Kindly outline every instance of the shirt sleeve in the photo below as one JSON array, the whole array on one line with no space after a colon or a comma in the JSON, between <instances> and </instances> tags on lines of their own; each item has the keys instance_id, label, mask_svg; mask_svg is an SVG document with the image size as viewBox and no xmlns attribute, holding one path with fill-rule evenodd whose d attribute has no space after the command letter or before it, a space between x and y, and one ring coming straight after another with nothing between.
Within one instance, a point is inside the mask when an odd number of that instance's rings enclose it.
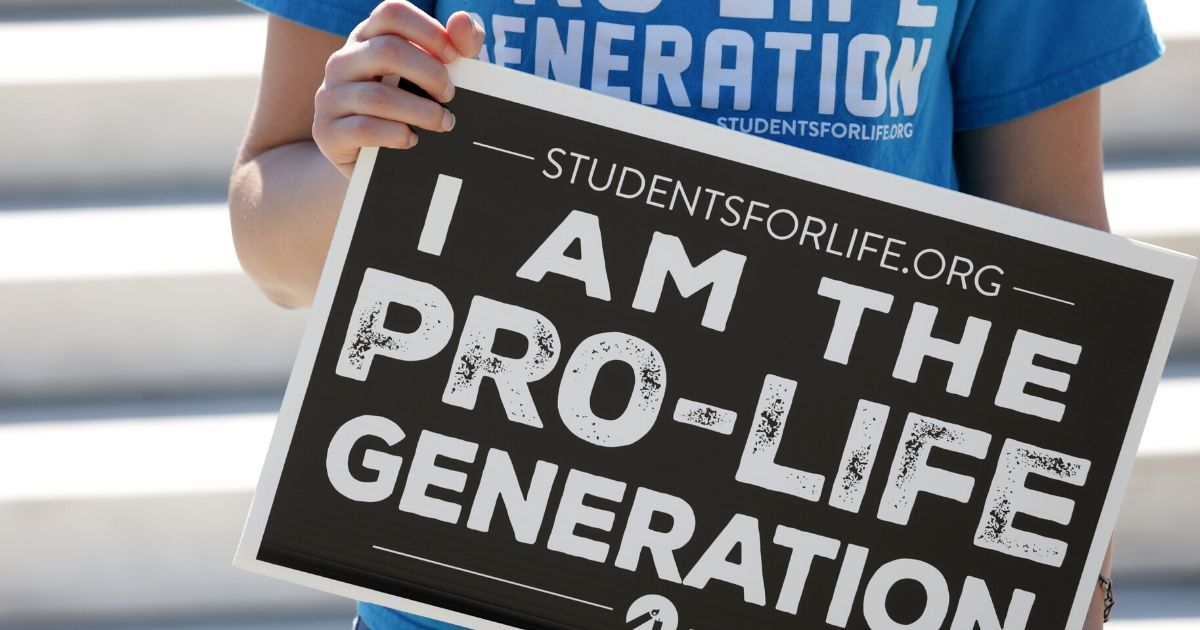
<instances>
[{"instance_id":1,"label":"shirt sleeve","mask_svg":"<svg viewBox=\"0 0 1200 630\"><path fill-rule=\"evenodd\" d=\"M368 17L381 0L241 0L246 4L261 10L309 27L344 37L349 35L356 26ZM432 14L435 0L410 0L413 4L427 13Z\"/></svg>"},{"instance_id":2,"label":"shirt sleeve","mask_svg":"<svg viewBox=\"0 0 1200 630\"><path fill-rule=\"evenodd\" d=\"M977 0L962 23L957 47L952 53L951 77L954 93L955 131L989 126L1014 119L1079 95L1147 64L1161 56L1164 47L1153 30L1144 0L1036 0L1030 3L1013 0Z\"/></svg>"}]
</instances>

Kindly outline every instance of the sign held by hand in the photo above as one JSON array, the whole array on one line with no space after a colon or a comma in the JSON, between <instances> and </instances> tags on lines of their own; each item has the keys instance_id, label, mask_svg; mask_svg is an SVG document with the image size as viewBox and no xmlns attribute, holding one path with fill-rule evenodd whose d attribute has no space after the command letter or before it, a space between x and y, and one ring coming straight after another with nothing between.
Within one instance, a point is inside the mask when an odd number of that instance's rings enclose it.
<instances>
[{"instance_id":1,"label":"sign held by hand","mask_svg":"<svg viewBox=\"0 0 1200 630\"><path fill-rule=\"evenodd\" d=\"M240 567L474 628L690 629L829 627L875 630L1080 629L1195 261L1084 228L502 69L466 61L454 64L456 129L405 151L365 149L359 158L238 555Z\"/></svg>"}]
</instances>

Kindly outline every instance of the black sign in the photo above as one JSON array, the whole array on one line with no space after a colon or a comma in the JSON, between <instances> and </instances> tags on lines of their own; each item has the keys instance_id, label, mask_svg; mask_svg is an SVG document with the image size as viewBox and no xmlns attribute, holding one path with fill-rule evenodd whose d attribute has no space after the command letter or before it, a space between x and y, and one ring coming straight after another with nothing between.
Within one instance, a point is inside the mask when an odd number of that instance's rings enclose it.
<instances>
[{"instance_id":1,"label":"black sign","mask_svg":"<svg viewBox=\"0 0 1200 630\"><path fill-rule=\"evenodd\" d=\"M825 628L936 630L1080 628L1194 262L1105 234L507 71L468 62L455 65L457 128L406 151L364 151L354 176L239 556L240 565L310 585L473 627L686 629Z\"/></svg>"}]
</instances>

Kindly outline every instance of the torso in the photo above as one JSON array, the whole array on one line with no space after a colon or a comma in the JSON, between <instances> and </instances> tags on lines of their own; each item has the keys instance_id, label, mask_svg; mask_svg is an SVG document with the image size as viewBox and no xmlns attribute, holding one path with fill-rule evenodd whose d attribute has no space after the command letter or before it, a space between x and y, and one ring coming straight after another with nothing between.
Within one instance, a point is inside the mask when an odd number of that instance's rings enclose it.
<instances>
[{"instance_id":1,"label":"torso","mask_svg":"<svg viewBox=\"0 0 1200 630\"><path fill-rule=\"evenodd\" d=\"M465 10L476 15L489 30L483 60L799 147L948 187L955 187L952 153L953 107L949 64L956 35L957 1L897 0L870 3L847 0L483 0L437 0L436 16L444 22L454 11Z\"/></svg>"}]
</instances>

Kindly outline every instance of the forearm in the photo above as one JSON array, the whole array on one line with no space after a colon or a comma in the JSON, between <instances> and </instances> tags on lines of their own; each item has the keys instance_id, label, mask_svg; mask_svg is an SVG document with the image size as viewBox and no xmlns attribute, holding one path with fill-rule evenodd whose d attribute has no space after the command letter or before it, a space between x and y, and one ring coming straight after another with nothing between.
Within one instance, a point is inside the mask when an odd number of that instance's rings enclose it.
<instances>
[{"instance_id":1,"label":"forearm","mask_svg":"<svg viewBox=\"0 0 1200 630\"><path fill-rule=\"evenodd\" d=\"M303 141L275 147L238 162L233 173L230 189L231 222L236 249L242 266L269 298L283 306L300 307L311 304L348 183L346 179L321 153L312 141Z\"/></svg>"},{"instance_id":2,"label":"forearm","mask_svg":"<svg viewBox=\"0 0 1200 630\"><path fill-rule=\"evenodd\" d=\"M445 27L422 10L403 0L384 0L346 39L274 16L268 19L266 51L258 100L231 178L229 203L235 247L242 266L269 298L286 307L308 306L312 302L350 176L362 147L410 148L417 142L416 129L437 133L450 131L456 121L445 105L454 94L446 63L479 55L485 32L462 10L450 16ZM429 98L378 81L380 76L398 76L418 86Z\"/></svg>"}]
</instances>

